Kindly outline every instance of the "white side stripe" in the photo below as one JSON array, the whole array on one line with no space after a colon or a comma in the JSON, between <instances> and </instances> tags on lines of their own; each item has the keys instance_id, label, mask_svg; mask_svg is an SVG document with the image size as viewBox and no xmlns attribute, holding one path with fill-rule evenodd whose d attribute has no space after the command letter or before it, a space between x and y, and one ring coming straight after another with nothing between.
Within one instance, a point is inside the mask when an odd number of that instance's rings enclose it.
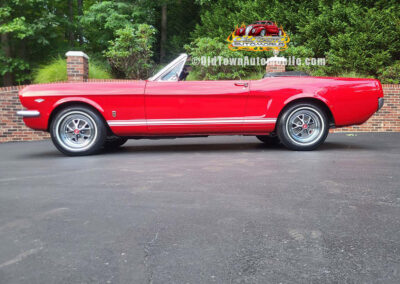
<instances>
[{"instance_id":1,"label":"white side stripe","mask_svg":"<svg viewBox=\"0 0 400 284\"><path fill-rule=\"evenodd\" d=\"M152 119L147 121L142 119L136 120L111 120L107 121L110 126L133 126L154 125L192 125L227 124L266 124L275 123L276 119L272 118L254 119L248 119L244 118L240 119L234 118L236 119L229 119L223 118L225 119L187 119L189 120L181 119Z\"/></svg>"}]
</instances>

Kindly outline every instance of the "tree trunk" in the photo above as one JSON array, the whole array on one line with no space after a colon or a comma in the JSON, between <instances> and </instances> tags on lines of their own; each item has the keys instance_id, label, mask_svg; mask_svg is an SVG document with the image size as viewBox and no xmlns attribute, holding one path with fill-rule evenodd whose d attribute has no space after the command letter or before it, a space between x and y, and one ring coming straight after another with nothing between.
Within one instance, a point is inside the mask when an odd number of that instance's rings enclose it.
<instances>
[{"instance_id":1,"label":"tree trunk","mask_svg":"<svg viewBox=\"0 0 400 284\"><path fill-rule=\"evenodd\" d=\"M162 6L161 21L161 35L160 54L160 63L161 61L162 63L165 58L165 49L167 38L167 4L163 4Z\"/></svg>"},{"instance_id":2,"label":"tree trunk","mask_svg":"<svg viewBox=\"0 0 400 284\"><path fill-rule=\"evenodd\" d=\"M83 0L77 0L78 14L79 16L83 16ZM79 44L82 45L83 43L82 27L81 26L79 22L78 23L78 36Z\"/></svg>"},{"instance_id":3,"label":"tree trunk","mask_svg":"<svg viewBox=\"0 0 400 284\"><path fill-rule=\"evenodd\" d=\"M8 34L6 33L2 34L1 35L1 43L3 51L6 57L11 58L11 50L10 48ZM13 83L13 78L12 73L9 73L9 72L3 75L3 82L4 86L11 86Z\"/></svg>"},{"instance_id":4,"label":"tree trunk","mask_svg":"<svg viewBox=\"0 0 400 284\"><path fill-rule=\"evenodd\" d=\"M74 33L73 28L74 18L73 20L74 13L73 8L73 4L72 0L68 0L69 14L68 16L69 20L69 24L70 26L68 35L69 37L69 44L72 46L74 43Z\"/></svg>"}]
</instances>

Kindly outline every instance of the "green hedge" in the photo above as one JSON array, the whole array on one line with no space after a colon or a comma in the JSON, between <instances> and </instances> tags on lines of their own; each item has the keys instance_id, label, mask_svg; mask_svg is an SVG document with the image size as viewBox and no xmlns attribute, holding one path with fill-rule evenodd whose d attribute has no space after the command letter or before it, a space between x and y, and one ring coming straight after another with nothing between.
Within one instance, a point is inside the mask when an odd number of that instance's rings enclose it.
<instances>
[{"instance_id":1,"label":"green hedge","mask_svg":"<svg viewBox=\"0 0 400 284\"><path fill-rule=\"evenodd\" d=\"M49 83L54 82L67 81L67 70L66 59L60 57L55 59L51 62L38 68L34 72L34 77L33 82L37 84L42 83ZM111 79L112 75L106 67L99 63L93 62L89 62L89 79Z\"/></svg>"}]
</instances>

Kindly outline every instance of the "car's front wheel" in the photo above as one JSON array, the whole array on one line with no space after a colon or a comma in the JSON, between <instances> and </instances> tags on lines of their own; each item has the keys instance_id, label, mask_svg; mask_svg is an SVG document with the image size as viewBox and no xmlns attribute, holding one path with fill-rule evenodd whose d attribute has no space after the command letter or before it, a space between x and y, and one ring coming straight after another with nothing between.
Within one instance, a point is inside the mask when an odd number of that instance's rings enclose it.
<instances>
[{"instance_id":1,"label":"car's front wheel","mask_svg":"<svg viewBox=\"0 0 400 284\"><path fill-rule=\"evenodd\" d=\"M96 153L101 149L105 141L107 133L107 130L103 120L98 113L88 107L82 106L70 106L63 109L57 113L51 123L50 128L51 137L54 144L58 150L67 155L74 156L88 155Z\"/></svg>"},{"instance_id":2,"label":"car's front wheel","mask_svg":"<svg viewBox=\"0 0 400 284\"><path fill-rule=\"evenodd\" d=\"M325 140L329 131L329 125L327 116L323 109L316 104L312 103L297 103L284 110L278 122L277 131L278 136L283 145L292 150L313 150L320 146Z\"/></svg>"},{"instance_id":3,"label":"car's front wheel","mask_svg":"<svg viewBox=\"0 0 400 284\"><path fill-rule=\"evenodd\" d=\"M266 35L266 31L264 29L260 32L260 36L265 36Z\"/></svg>"}]
</instances>

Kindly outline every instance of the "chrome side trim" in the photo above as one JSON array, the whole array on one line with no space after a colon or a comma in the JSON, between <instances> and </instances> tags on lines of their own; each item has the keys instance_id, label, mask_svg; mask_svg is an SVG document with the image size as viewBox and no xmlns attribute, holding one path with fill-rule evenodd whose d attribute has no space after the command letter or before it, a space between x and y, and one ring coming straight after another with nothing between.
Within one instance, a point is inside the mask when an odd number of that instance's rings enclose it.
<instances>
[{"instance_id":1,"label":"chrome side trim","mask_svg":"<svg viewBox=\"0 0 400 284\"><path fill-rule=\"evenodd\" d=\"M247 119L245 118L237 119L239 118L232 119L225 118L221 119L169 119L161 120L163 119L139 120L110 120L106 122L111 126L132 126L155 125L197 125L230 124L266 124L275 123L276 119L272 118L268 118L258 119L251 118Z\"/></svg>"},{"instance_id":2,"label":"chrome side trim","mask_svg":"<svg viewBox=\"0 0 400 284\"><path fill-rule=\"evenodd\" d=\"M20 110L22 111L17 111L17 116L19 116L29 118L38 117L40 116L40 112L36 110Z\"/></svg>"}]
</instances>

